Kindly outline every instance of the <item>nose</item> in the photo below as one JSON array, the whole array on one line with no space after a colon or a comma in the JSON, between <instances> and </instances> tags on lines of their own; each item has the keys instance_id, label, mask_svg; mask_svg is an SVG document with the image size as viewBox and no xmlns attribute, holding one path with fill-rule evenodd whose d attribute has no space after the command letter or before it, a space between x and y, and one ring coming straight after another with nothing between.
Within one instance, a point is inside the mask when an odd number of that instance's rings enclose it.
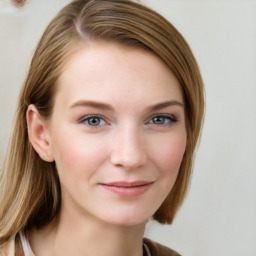
<instances>
[{"instance_id":1,"label":"nose","mask_svg":"<svg viewBox=\"0 0 256 256\"><path fill-rule=\"evenodd\" d=\"M112 164L116 166L125 168L126 169L134 169L142 166L146 163L147 157L145 148L145 144L143 141L143 135L139 128L129 126L123 128L116 132L111 143L112 145L112 149L110 158Z\"/></svg>"}]
</instances>

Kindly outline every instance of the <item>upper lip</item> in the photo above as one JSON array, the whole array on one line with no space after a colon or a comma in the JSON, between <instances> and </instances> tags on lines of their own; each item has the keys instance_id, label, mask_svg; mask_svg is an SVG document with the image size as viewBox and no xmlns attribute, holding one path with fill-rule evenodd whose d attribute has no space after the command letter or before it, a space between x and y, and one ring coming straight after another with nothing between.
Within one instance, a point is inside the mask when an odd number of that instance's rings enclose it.
<instances>
[{"instance_id":1,"label":"upper lip","mask_svg":"<svg viewBox=\"0 0 256 256\"><path fill-rule=\"evenodd\" d=\"M113 181L115 182L102 183L100 184L109 186L124 187L133 187L147 185L154 183L151 181L134 181L130 182L124 181Z\"/></svg>"}]
</instances>

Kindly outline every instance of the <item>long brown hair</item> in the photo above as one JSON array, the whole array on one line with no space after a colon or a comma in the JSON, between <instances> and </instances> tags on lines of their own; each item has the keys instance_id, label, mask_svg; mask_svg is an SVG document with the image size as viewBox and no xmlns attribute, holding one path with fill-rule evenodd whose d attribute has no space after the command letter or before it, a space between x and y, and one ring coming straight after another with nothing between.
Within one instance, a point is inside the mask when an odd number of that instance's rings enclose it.
<instances>
[{"instance_id":1,"label":"long brown hair","mask_svg":"<svg viewBox=\"0 0 256 256\"><path fill-rule=\"evenodd\" d=\"M58 78L65 64L72 54L84 45L84 41L93 40L112 41L136 47L142 47L149 50L163 60L179 81L184 95L187 137L187 146L176 182L169 195L154 215L153 218L161 223L171 223L185 196L189 185L195 149L200 133L204 110L204 101L203 84L197 63L187 43L178 31L163 17L149 8L128 0L77 0L64 7L47 27L35 51L27 77L19 98L13 131L0 179L0 244L5 242L19 232L28 229L33 226L40 227L46 225L55 220L59 213L61 201L61 194L59 181L56 168L54 163L43 162L29 142L26 121L26 110L30 104L34 104L43 117L50 119L54 103L54 99L58 86Z\"/></svg>"}]
</instances>

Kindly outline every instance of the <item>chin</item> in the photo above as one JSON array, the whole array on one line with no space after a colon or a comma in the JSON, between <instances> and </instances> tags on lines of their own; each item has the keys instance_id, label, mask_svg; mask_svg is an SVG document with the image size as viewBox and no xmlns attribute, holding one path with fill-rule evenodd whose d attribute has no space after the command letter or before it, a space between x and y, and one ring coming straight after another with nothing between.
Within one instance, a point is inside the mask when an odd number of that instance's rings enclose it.
<instances>
[{"instance_id":1,"label":"chin","mask_svg":"<svg viewBox=\"0 0 256 256\"><path fill-rule=\"evenodd\" d=\"M132 212L132 213L125 212L127 213L125 213L119 212L119 214L114 216L107 216L104 218L106 223L108 223L119 226L130 227L135 226L144 225L147 223L148 219L152 217L152 215L145 214Z\"/></svg>"}]
</instances>

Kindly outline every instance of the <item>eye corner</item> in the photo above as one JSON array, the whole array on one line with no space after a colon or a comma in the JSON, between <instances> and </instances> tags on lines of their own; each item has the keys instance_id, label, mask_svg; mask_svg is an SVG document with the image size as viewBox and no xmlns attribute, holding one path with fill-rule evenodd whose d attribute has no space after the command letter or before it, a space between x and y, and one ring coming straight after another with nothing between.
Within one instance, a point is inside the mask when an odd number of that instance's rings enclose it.
<instances>
[{"instance_id":1,"label":"eye corner","mask_svg":"<svg viewBox=\"0 0 256 256\"><path fill-rule=\"evenodd\" d=\"M178 120L175 115L171 114L156 114L149 118L149 119L146 123L151 125L162 126L171 126L175 123L179 121Z\"/></svg>"},{"instance_id":2,"label":"eye corner","mask_svg":"<svg viewBox=\"0 0 256 256\"><path fill-rule=\"evenodd\" d=\"M81 124L86 125L86 127L93 129L98 129L108 125L108 123L105 118L100 115L92 114L84 116L78 120L78 123Z\"/></svg>"}]
</instances>

